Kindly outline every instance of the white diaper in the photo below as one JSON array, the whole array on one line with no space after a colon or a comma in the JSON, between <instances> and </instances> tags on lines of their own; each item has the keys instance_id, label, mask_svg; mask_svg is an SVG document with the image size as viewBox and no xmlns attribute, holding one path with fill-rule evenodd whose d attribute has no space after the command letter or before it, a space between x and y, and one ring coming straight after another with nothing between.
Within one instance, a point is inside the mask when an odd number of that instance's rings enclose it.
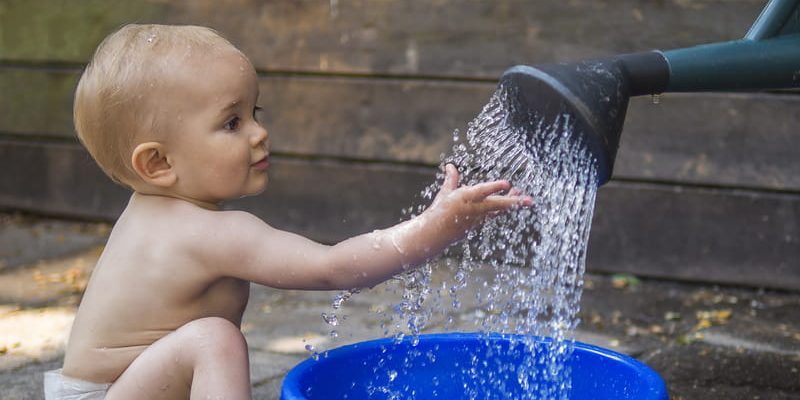
<instances>
[{"instance_id":1,"label":"white diaper","mask_svg":"<svg viewBox=\"0 0 800 400\"><path fill-rule=\"evenodd\" d=\"M104 399L107 392L111 385L110 383L101 384L64 376L61 369L49 371L44 373L44 394L45 400L100 400Z\"/></svg>"}]
</instances>

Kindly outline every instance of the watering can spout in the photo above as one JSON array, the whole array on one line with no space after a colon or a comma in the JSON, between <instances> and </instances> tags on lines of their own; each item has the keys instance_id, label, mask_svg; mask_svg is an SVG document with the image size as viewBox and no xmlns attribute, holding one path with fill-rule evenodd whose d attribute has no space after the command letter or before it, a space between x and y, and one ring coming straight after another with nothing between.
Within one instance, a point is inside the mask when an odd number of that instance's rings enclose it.
<instances>
[{"instance_id":1,"label":"watering can spout","mask_svg":"<svg viewBox=\"0 0 800 400\"><path fill-rule=\"evenodd\" d=\"M520 65L508 69L500 79L500 86L512 92L518 105L544 124L554 123L563 115L570 115L573 139L582 141L596 161L598 186L610 179L628 104L629 97L670 92L735 91L792 88L800 88L800 0L772 0L765 8L746 36L740 40L696 46L690 48L619 55L596 60L530 66Z\"/></svg>"},{"instance_id":2,"label":"watering can spout","mask_svg":"<svg viewBox=\"0 0 800 400\"><path fill-rule=\"evenodd\" d=\"M518 65L504 72L499 85L505 88L519 106L539 122L546 126L556 123L563 115L568 115L571 122L571 131L574 139L582 141L596 161L598 185L602 185L610 178L628 103L629 97L663 92L669 79L669 67L663 55L658 52L646 52L603 59L564 64L555 64L531 66Z\"/></svg>"}]
</instances>

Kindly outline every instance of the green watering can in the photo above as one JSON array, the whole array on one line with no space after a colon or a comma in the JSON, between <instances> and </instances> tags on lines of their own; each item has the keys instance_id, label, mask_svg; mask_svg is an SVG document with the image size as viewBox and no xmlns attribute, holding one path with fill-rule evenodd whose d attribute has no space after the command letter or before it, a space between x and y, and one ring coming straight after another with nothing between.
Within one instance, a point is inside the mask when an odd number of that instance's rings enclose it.
<instances>
[{"instance_id":1,"label":"green watering can","mask_svg":"<svg viewBox=\"0 0 800 400\"><path fill-rule=\"evenodd\" d=\"M629 99L632 96L653 95L665 92L740 91L800 87L800 0L770 0L743 39L665 51L659 50L614 56L602 59L565 63L529 66L521 65L510 68L501 77L499 85L511 89L516 102L524 112L518 114L531 117L546 124L554 123L563 115L569 115L573 134L572 140L582 140L597 162L598 186L607 182L611 175Z\"/></svg>"}]
</instances>

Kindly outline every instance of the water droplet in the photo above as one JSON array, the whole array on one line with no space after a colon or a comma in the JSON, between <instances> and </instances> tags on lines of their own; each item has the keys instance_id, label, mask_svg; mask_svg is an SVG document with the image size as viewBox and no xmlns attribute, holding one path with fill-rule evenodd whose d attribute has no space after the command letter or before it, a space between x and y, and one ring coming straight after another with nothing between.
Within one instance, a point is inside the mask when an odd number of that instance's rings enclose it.
<instances>
[{"instance_id":1,"label":"water droplet","mask_svg":"<svg viewBox=\"0 0 800 400\"><path fill-rule=\"evenodd\" d=\"M332 326L336 326L339 325L339 321L337 316L333 313L328 314L326 313L322 313L321 315L324 321L328 324Z\"/></svg>"},{"instance_id":2,"label":"water droplet","mask_svg":"<svg viewBox=\"0 0 800 400\"><path fill-rule=\"evenodd\" d=\"M310 344L306 344L305 347L306 351L310 352L311 354L311 358L315 360L319 360L319 356L320 356L319 352L317 352L315 347L314 346Z\"/></svg>"}]
</instances>

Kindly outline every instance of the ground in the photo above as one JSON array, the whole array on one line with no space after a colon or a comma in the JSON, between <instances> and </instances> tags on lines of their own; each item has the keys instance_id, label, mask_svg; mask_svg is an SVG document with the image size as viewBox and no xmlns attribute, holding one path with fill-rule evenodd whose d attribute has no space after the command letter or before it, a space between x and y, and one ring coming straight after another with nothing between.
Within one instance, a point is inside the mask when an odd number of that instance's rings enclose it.
<instances>
[{"instance_id":1,"label":"ground","mask_svg":"<svg viewBox=\"0 0 800 400\"><path fill-rule=\"evenodd\" d=\"M587 274L576 339L628 354L652 366L664 378L672 399L800 399L800 293L639 278L628 275ZM68 221L0 213L0 392L4 400L41 399L42 372L60 366L65 341L81 294L111 226L106 224ZM379 315L392 307L391 298L396 295L391 284L360 292L348 300L338 312L341 323L336 327L326 324L320 315L333 312L331 304L337 292L312 292L282 291L254 285L242 328L249 343L255 399L277 399L283 375L295 364L309 356L307 345L321 350L385 335ZM469 322L473 313L482 313L481 306L464 302L451 323L451 330L476 330ZM444 317L436 317L429 323L429 331L440 331L446 323ZM435 273L447 274L443 268ZM330 334L335 328L338 338ZM471 299L468 293L460 298Z\"/></svg>"}]
</instances>

